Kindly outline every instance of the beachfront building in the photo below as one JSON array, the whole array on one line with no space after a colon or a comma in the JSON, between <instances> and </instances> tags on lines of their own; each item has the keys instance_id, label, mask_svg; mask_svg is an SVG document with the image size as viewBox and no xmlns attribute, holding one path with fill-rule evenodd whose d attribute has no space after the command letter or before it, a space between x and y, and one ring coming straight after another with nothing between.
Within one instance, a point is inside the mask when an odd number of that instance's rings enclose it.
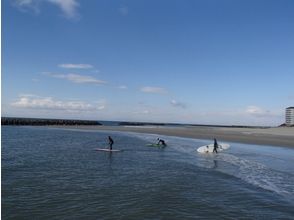
<instances>
[{"instance_id":1,"label":"beachfront building","mask_svg":"<svg viewBox=\"0 0 294 220\"><path fill-rule=\"evenodd\" d=\"M286 109L286 125L289 126L293 126L294 124L294 107L289 107L287 108Z\"/></svg>"}]
</instances>

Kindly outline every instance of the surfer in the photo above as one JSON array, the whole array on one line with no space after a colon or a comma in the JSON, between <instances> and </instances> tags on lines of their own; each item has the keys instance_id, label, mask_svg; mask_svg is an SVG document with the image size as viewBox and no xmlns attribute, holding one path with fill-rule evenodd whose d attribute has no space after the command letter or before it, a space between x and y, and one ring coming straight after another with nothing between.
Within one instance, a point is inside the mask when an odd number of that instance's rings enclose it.
<instances>
[{"instance_id":1,"label":"surfer","mask_svg":"<svg viewBox=\"0 0 294 220\"><path fill-rule=\"evenodd\" d=\"M214 137L214 143L213 154L214 152L217 153L218 144L216 139Z\"/></svg>"},{"instance_id":2,"label":"surfer","mask_svg":"<svg viewBox=\"0 0 294 220\"><path fill-rule=\"evenodd\" d=\"M166 146L166 144L164 140L158 138L157 141L158 139L158 143L157 144L159 145Z\"/></svg>"},{"instance_id":3,"label":"surfer","mask_svg":"<svg viewBox=\"0 0 294 220\"><path fill-rule=\"evenodd\" d=\"M112 136L108 136L109 145L109 149L112 150L112 146L114 142L112 138L110 137Z\"/></svg>"}]
</instances>

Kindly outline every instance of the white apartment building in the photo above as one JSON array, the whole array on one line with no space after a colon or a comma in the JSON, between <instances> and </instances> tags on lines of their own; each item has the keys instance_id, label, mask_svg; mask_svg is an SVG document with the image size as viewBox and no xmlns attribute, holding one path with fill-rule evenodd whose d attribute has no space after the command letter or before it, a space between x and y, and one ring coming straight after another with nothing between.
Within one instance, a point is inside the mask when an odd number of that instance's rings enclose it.
<instances>
[{"instance_id":1,"label":"white apartment building","mask_svg":"<svg viewBox=\"0 0 294 220\"><path fill-rule=\"evenodd\" d=\"M287 108L286 109L286 116L285 114L286 124L287 126L291 126L294 125L294 107L289 107Z\"/></svg>"}]
</instances>

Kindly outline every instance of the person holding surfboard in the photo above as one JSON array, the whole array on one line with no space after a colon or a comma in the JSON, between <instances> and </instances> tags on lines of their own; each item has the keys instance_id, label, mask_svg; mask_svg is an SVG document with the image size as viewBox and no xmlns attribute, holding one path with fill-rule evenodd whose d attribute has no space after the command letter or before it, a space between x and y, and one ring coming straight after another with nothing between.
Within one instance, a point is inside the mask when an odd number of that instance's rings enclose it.
<instances>
[{"instance_id":1,"label":"person holding surfboard","mask_svg":"<svg viewBox=\"0 0 294 220\"><path fill-rule=\"evenodd\" d=\"M214 152L217 153L218 144L216 139L214 137L214 143L213 154Z\"/></svg>"},{"instance_id":2,"label":"person holding surfboard","mask_svg":"<svg viewBox=\"0 0 294 220\"><path fill-rule=\"evenodd\" d=\"M113 138L112 140L111 136L108 136L109 145L109 149L112 150L112 146L114 143Z\"/></svg>"}]
</instances>

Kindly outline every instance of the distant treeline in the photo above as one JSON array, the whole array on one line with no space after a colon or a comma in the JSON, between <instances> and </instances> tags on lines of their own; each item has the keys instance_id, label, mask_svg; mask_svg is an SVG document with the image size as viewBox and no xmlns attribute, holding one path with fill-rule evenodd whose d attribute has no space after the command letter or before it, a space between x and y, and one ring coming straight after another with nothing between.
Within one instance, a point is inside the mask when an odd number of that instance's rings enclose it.
<instances>
[{"instance_id":1,"label":"distant treeline","mask_svg":"<svg viewBox=\"0 0 294 220\"><path fill-rule=\"evenodd\" d=\"M97 121L85 120L75 120L55 119L50 119L30 118L22 118L6 117L2 117L1 120L1 125L31 125L35 126L50 125L100 125L102 124Z\"/></svg>"}]
</instances>

